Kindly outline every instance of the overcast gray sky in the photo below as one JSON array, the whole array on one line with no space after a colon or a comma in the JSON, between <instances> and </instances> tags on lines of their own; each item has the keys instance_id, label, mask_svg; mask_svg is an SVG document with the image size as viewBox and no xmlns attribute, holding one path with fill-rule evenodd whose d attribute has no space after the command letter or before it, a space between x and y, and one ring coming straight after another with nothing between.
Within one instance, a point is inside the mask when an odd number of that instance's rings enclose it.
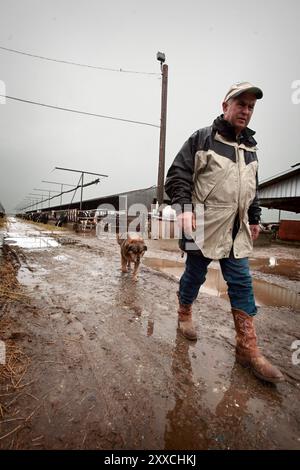
<instances>
[{"instance_id":1,"label":"overcast gray sky","mask_svg":"<svg viewBox=\"0 0 300 470\"><path fill-rule=\"evenodd\" d=\"M244 2L235 0L209 2L198 0L108 0L0 0L0 46L50 58L103 67L160 73L160 68L155 55L160 50L166 54L169 71L166 170L183 143L196 129L210 124L221 111L222 99L231 84L240 81L250 81L264 89L264 100L258 101L250 126L257 131L261 180L287 169L300 160L299 149L300 105L292 102L292 84L300 78L299 56L300 50L299 28L300 20L300 4L298 0ZM85 190L85 199L150 186L157 183L159 128L80 115L14 101L6 100L6 104L0 104L0 200L9 212L34 188L58 188L41 183L42 179L76 184L79 176L52 170L55 166L83 169L110 175L99 185ZM160 125L161 76L112 72L48 61L0 50L0 79L7 95L57 106Z\"/></svg>"}]
</instances>

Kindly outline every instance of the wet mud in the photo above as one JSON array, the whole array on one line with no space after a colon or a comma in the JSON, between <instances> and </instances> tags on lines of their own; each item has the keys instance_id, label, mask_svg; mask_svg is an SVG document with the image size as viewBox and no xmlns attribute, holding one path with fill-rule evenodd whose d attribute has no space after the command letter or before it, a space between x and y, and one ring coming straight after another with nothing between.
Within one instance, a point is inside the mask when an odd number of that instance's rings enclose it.
<instances>
[{"instance_id":1,"label":"wet mud","mask_svg":"<svg viewBox=\"0 0 300 470\"><path fill-rule=\"evenodd\" d=\"M18 287L14 286L15 298L1 298L0 329L1 339L14 354L10 363L15 375L7 376L0 373L0 449L7 449L300 449L300 410L298 405L300 388L300 365L292 362L292 344L300 338L299 309L291 300L262 303L256 320L259 343L265 355L284 371L286 381L275 386L260 381L247 370L236 364L234 356L235 332L226 293L216 277L211 280L210 292L203 290L194 306L194 314L199 340L194 344L181 337L177 330L177 279L184 265L177 250L164 251L165 247L150 243L136 283L129 273L121 273L119 248L115 240L80 236L70 232L47 234L57 245L25 247L5 240L18 240L28 237L43 237L41 229L12 219L3 238L18 265L16 272ZM257 280L270 285L279 279L282 284L273 284L297 295L297 279L284 278L285 274L261 272L256 266ZM214 277L218 271L214 265L212 271ZM27 356L28 360L22 362L19 358ZM2 257L1 264L10 261Z\"/></svg>"},{"instance_id":2,"label":"wet mud","mask_svg":"<svg viewBox=\"0 0 300 470\"><path fill-rule=\"evenodd\" d=\"M282 306L294 309L300 311L300 297L298 292L296 282L293 289L287 286L283 285L281 280L275 284L274 277L266 279L260 279L255 276L256 270L258 275L260 272L279 276L284 276L289 279L298 281L300 269L300 265L299 261L293 260L281 260L277 263L275 257L267 259L250 260L250 268L254 274L253 285L257 306ZM229 298L227 294L227 285L223 278L220 268L219 263L213 261L208 269L208 271L205 282L201 289L202 292L223 298L229 302ZM156 270L169 274L179 280L184 270L184 262L168 259L146 257L143 261L144 264ZM274 261L274 267L269 264Z\"/></svg>"}]
</instances>

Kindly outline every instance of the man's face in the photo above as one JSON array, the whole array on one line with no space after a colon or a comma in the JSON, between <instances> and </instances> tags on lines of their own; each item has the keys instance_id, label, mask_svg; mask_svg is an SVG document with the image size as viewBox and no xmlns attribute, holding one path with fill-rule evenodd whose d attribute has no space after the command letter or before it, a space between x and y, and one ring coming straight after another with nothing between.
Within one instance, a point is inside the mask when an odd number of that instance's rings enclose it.
<instances>
[{"instance_id":1,"label":"man's face","mask_svg":"<svg viewBox=\"0 0 300 470\"><path fill-rule=\"evenodd\" d=\"M256 96L252 93L245 92L235 98L231 99L227 102L224 102L223 105L224 118L235 128L237 134L247 127L249 123L254 110L255 105L256 101Z\"/></svg>"}]
</instances>

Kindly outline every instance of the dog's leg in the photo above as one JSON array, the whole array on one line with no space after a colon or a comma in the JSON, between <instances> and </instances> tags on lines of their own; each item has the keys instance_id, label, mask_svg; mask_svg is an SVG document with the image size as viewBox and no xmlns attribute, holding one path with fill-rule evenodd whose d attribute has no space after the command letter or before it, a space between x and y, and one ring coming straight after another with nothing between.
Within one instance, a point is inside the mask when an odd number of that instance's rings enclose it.
<instances>
[{"instance_id":1,"label":"dog's leg","mask_svg":"<svg viewBox=\"0 0 300 470\"><path fill-rule=\"evenodd\" d=\"M136 260L138 261L135 261L134 265L133 278L134 281L137 281L137 277L138 269L140 264L140 260Z\"/></svg>"},{"instance_id":2,"label":"dog's leg","mask_svg":"<svg viewBox=\"0 0 300 470\"><path fill-rule=\"evenodd\" d=\"M122 268L121 268L124 273L128 272L128 270L126 266L127 262L126 258L122 256L121 257L121 262Z\"/></svg>"}]
</instances>

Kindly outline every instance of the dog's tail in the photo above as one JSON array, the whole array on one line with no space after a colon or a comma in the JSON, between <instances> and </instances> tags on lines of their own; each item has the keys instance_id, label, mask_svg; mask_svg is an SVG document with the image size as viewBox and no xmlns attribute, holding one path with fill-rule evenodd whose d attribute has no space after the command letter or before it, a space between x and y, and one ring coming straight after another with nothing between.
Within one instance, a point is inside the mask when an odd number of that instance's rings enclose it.
<instances>
[{"instance_id":1,"label":"dog's tail","mask_svg":"<svg viewBox=\"0 0 300 470\"><path fill-rule=\"evenodd\" d=\"M124 238L124 234L120 234L118 231L116 234L117 241L120 246L121 246L123 242L126 238L125 236Z\"/></svg>"},{"instance_id":2,"label":"dog's tail","mask_svg":"<svg viewBox=\"0 0 300 470\"><path fill-rule=\"evenodd\" d=\"M118 233L116 233L116 238L119 245L121 245L122 241L120 237L120 234Z\"/></svg>"}]
</instances>

